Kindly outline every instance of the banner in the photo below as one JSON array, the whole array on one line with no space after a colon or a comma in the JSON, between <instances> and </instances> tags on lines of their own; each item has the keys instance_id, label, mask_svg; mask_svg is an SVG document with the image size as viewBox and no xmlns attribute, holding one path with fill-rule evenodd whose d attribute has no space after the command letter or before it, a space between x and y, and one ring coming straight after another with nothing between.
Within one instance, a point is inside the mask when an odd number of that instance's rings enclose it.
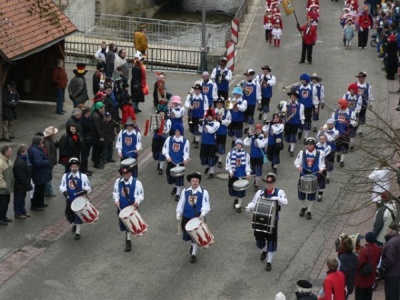
<instances>
[{"instance_id":1,"label":"banner","mask_svg":"<svg viewBox=\"0 0 400 300\"><path fill-rule=\"evenodd\" d=\"M284 9L287 16L291 15L294 11L294 8L292 4L291 0L283 0L282 3Z\"/></svg>"}]
</instances>

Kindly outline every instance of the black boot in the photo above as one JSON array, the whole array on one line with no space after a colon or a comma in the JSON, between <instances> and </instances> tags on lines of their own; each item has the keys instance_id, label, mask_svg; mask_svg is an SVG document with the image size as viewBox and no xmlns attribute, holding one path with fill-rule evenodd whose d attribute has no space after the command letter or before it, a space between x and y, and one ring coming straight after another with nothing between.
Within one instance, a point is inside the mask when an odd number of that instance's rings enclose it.
<instances>
[{"instance_id":1,"label":"black boot","mask_svg":"<svg viewBox=\"0 0 400 300\"><path fill-rule=\"evenodd\" d=\"M130 240L126 240L125 252L130 252L131 250L131 241Z\"/></svg>"}]
</instances>

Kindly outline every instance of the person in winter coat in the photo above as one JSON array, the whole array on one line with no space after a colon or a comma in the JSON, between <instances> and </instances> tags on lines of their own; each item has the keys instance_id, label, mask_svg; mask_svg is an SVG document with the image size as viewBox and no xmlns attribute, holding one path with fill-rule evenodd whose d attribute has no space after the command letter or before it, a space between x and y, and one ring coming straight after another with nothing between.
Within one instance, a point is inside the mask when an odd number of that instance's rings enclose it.
<instances>
[{"instance_id":1,"label":"person in winter coat","mask_svg":"<svg viewBox=\"0 0 400 300\"><path fill-rule=\"evenodd\" d=\"M300 26L297 22L297 27L298 31L300 31L302 35L302 47L301 58L299 62L300 63L304 63L307 57L308 64L312 64L312 58L313 46L315 45L317 37L317 33L316 26L312 26L311 21L312 20L308 20L306 24L300 27Z\"/></svg>"},{"instance_id":2,"label":"person in winter coat","mask_svg":"<svg viewBox=\"0 0 400 300\"><path fill-rule=\"evenodd\" d=\"M9 222L13 221L6 216L10 200L10 196L13 191L14 185L14 179L12 169L12 160L11 162L12 148L6 145L1 148L0 153L0 225L7 226Z\"/></svg>"},{"instance_id":3,"label":"person in winter coat","mask_svg":"<svg viewBox=\"0 0 400 300\"><path fill-rule=\"evenodd\" d=\"M20 219L25 219L31 215L27 213L25 206L25 200L27 192L32 190L31 180L32 178L32 166L29 160L27 149L26 145L20 145L17 150L17 157L13 168L14 182L14 208L15 218Z\"/></svg>"},{"instance_id":4,"label":"person in winter coat","mask_svg":"<svg viewBox=\"0 0 400 300\"><path fill-rule=\"evenodd\" d=\"M105 75L104 66L104 62L98 62L96 66L96 70L93 75L92 80L92 87L93 95L96 95L98 91L99 91L104 88L104 82L106 77Z\"/></svg>"},{"instance_id":5,"label":"person in winter coat","mask_svg":"<svg viewBox=\"0 0 400 300\"><path fill-rule=\"evenodd\" d=\"M341 240L339 248L339 256L338 258L340 262L340 271L345 275L345 279L347 291L346 300L350 294L354 291L354 285L358 264L358 260L357 255L353 252L354 246L351 238L347 236L343 236Z\"/></svg>"},{"instance_id":6,"label":"person in winter coat","mask_svg":"<svg viewBox=\"0 0 400 300\"><path fill-rule=\"evenodd\" d=\"M400 299L400 245L399 224L393 221L389 226L388 233L385 237L387 241L383 248L382 253L382 260L381 267L383 276L385 280L385 292L386 300L396 300Z\"/></svg>"},{"instance_id":7,"label":"person in winter coat","mask_svg":"<svg viewBox=\"0 0 400 300\"><path fill-rule=\"evenodd\" d=\"M34 136L32 140L32 145L29 147L28 152L29 160L32 165L32 180L35 185L35 188L33 197L31 200L31 210L38 211L43 211L48 205L44 203L44 195L45 187L46 183L51 180L51 171L50 166L51 164L43 147L43 138L39 136Z\"/></svg>"},{"instance_id":8,"label":"person in winter coat","mask_svg":"<svg viewBox=\"0 0 400 300\"><path fill-rule=\"evenodd\" d=\"M48 126L43 133L44 137L43 144L44 149L45 149L49 159L50 161L51 174L53 170L54 166L56 166L58 161L57 156L58 141L54 138L55 134L57 134L58 130L58 129L52 126ZM52 188L52 182L51 180L46 184L45 189L45 197L54 197L56 196Z\"/></svg>"},{"instance_id":9,"label":"person in winter coat","mask_svg":"<svg viewBox=\"0 0 400 300\"><path fill-rule=\"evenodd\" d=\"M346 24L343 28L343 35L345 43L345 49L351 49L351 40L354 38L355 34L355 27L353 23L353 19L351 18L347 18L346 20Z\"/></svg>"},{"instance_id":10,"label":"person in winter coat","mask_svg":"<svg viewBox=\"0 0 400 300\"><path fill-rule=\"evenodd\" d=\"M91 115L95 129L93 133L93 144L92 157L94 164L94 168L101 169L105 167L101 162L101 156L103 149L104 141L103 122L103 118L105 110L103 102L97 102L93 107L92 115Z\"/></svg>"},{"instance_id":11,"label":"person in winter coat","mask_svg":"<svg viewBox=\"0 0 400 300\"><path fill-rule=\"evenodd\" d=\"M73 71L75 75L71 80L68 87L69 98L72 100L74 108L78 106L79 104L83 104L89 99L87 91L87 87L85 75L85 74L89 71L85 70L86 65L81 63L77 63L77 69L74 69Z\"/></svg>"},{"instance_id":12,"label":"person in winter coat","mask_svg":"<svg viewBox=\"0 0 400 300\"><path fill-rule=\"evenodd\" d=\"M20 98L18 91L16 89L16 82L11 81L7 84L7 88L4 91L3 98L2 102L3 102L2 124L3 136L2 140L10 143L13 138L14 140L13 132L13 128L14 122L17 118L16 112L16 108L19 102Z\"/></svg>"},{"instance_id":13,"label":"person in winter coat","mask_svg":"<svg viewBox=\"0 0 400 300\"><path fill-rule=\"evenodd\" d=\"M104 88L105 98L103 99L103 103L105 107L105 111L109 112L111 115L113 121L117 122L119 121L118 104L116 99L112 91L112 85L106 84Z\"/></svg>"},{"instance_id":14,"label":"person in winter coat","mask_svg":"<svg viewBox=\"0 0 400 300\"><path fill-rule=\"evenodd\" d=\"M391 195L387 192L383 192L381 195L382 200L381 205L377 211L375 216L375 220L373 228L373 232L376 237L376 244L382 247L385 242L385 237L387 233L388 228L391 223L396 220L398 214L396 204Z\"/></svg>"},{"instance_id":15,"label":"person in winter coat","mask_svg":"<svg viewBox=\"0 0 400 300\"><path fill-rule=\"evenodd\" d=\"M83 134L82 127L80 123L80 120L82 116L82 111L80 107L77 107L72 110L72 112L71 116L68 120L66 124L66 132L70 126L71 125L77 126L76 127L78 131L81 135ZM81 108L83 106L82 104Z\"/></svg>"},{"instance_id":16,"label":"person in winter coat","mask_svg":"<svg viewBox=\"0 0 400 300\"><path fill-rule=\"evenodd\" d=\"M338 271L338 267L339 261L335 258L328 258L327 263L328 271L323 283L323 291L319 294L319 299L324 300L346 300L346 293L345 286L346 288L345 279L345 275L340 271Z\"/></svg>"},{"instance_id":17,"label":"person in winter coat","mask_svg":"<svg viewBox=\"0 0 400 300\"><path fill-rule=\"evenodd\" d=\"M80 119L80 123L82 127L82 131L83 133L82 137L84 142L84 148L81 154L81 160L80 171L88 176L91 176L93 172L88 169L88 161L89 157L93 144L93 134L95 130L93 119L91 117L91 109L87 106L82 106L82 118Z\"/></svg>"},{"instance_id":18,"label":"person in winter coat","mask_svg":"<svg viewBox=\"0 0 400 300\"><path fill-rule=\"evenodd\" d=\"M363 7L363 11L361 13L358 18L358 45L359 49L365 49L367 46L369 33L369 29L371 29L373 25L373 19L369 11L368 5L364 5Z\"/></svg>"},{"instance_id":19,"label":"person in winter coat","mask_svg":"<svg viewBox=\"0 0 400 300\"><path fill-rule=\"evenodd\" d=\"M358 265L357 272L355 280L355 300L372 300L373 286L375 282L375 278L376 274L377 266L379 262L381 253L381 248L377 246L375 242L376 238L375 234L372 232L368 232L365 236L366 243L364 247L362 247L361 251L358 256ZM362 268L369 262L373 268L370 274L363 275L361 272Z\"/></svg>"},{"instance_id":20,"label":"person in winter coat","mask_svg":"<svg viewBox=\"0 0 400 300\"><path fill-rule=\"evenodd\" d=\"M114 68L114 64L116 56L117 47L114 43L110 43L108 47L108 50L105 57L106 61L106 76L107 78L111 78L113 74Z\"/></svg>"},{"instance_id":21,"label":"person in winter coat","mask_svg":"<svg viewBox=\"0 0 400 300\"><path fill-rule=\"evenodd\" d=\"M52 78L56 88L57 96L56 114L61 114L61 115L65 113L63 106L65 99L65 89L67 88L68 82L68 77L64 67L64 61L61 59L57 59L56 64L56 66L53 71Z\"/></svg>"},{"instance_id":22,"label":"person in winter coat","mask_svg":"<svg viewBox=\"0 0 400 300\"><path fill-rule=\"evenodd\" d=\"M394 77L397 72L398 66L398 52L396 38L392 33L388 38L388 41L386 51L386 56L387 54L386 61L386 74L387 72L386 78L389 80L394 80Z\"/></svg>"},{"instance_id":23,"label":"person in winter coat","mask_svg":"<svg viewBox=\"0 0 400 300\"><path fill-rule=\"evenodd\" d=\"M131 89L131 93L136 114L142 111L139 108L139 103L145 101L145 97L148 93L148 89L146 81L146 69L141 61L144 59L142 54L138 51L134 56L133 62L132 73L131 84L130 82Z\"/></svg>"},{"instance_id":24,"label":"person in winter coat","mask_svg":"<svg viewBox=\"0 0 400 300\"><path fill-rule=\"evenodd\" d=\"M309 281L305 280L298 280L297 283L298 290L297 291L295 294L296 296L296 300L317 300L317 296L316 295L312 293L312 285Z\"/></svg>"},{"instance_id":25,"label":"person in winter coat","mask_svg":"<svg viewBox=\"0 0 400 300\"><path fill-rule=\"evenodd\" d=\"M79 158L81 155L81 153L84 149L84 145L83 138L77 130L76 125L70 125L65 134L61 138L59 142L59 163L65 166L65 172L69 172L69 167L68 162L70 158L74 157Z\"/></svg>"},{"instance_id":26,"label":"person in winter coat","mask_svg":"<svg viewBox=\"0 0 400 300\"><path fill-rule=\"evenodd\" d=\"M119 123L118 123L111 118L111 114L109 112L105 112L104 119L103 129L104 141L102 156L102 163L105 164L108 162L116 162L113 158L113 148L114 150L113 144L120 127Z\"/></svg>"}]
</instances>

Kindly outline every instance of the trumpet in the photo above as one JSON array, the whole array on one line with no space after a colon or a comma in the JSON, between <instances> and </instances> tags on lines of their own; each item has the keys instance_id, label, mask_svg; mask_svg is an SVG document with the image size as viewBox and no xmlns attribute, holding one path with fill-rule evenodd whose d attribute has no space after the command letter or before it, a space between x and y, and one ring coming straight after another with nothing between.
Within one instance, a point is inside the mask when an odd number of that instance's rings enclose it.
<instances>
[{"instance_id":1,"label":"trumpet","mask_svg":"<svg viewBox=\"0 0 400 300\"><path fill-rule=\"evenodd\" d=\"M226 109L230 110L231 109L235 108L237 104L237 102L235 101L225 100L225 103L224 104Z\"/></svg>"},{"instance_id":2,"label":"trumpet","mask_svg":"<svg viewBox=\"0 0 400 300\"><path fill-rule=\"evenodd\" d=\"M300 82L296 82L292 84L282 88L283 93L284 92L289 91L293 88L298 87L300 84Z\"/></svg>"}]
</instances>

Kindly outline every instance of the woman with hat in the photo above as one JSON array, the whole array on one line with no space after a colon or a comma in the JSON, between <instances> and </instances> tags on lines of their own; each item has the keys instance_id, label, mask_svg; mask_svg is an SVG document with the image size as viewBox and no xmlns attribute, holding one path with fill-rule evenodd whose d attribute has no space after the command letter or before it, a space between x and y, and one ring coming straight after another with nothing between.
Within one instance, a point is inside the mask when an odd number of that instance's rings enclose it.
<instances>
[{"instance_id":1,"label":"woman with hat","mask_svg":"<svg viewBox=\"0 0 400 300\"><path fill-rule=\"evenodd\" d=\"M247 101L242 99L243 91L241 87L236 86L232 92L233 98L229 99L231 107L230 111L232 120L228 128L228 135L233 138L232 143L232 149L235 145L235 139L241 138L243 134L243 129L244 113L247 108Z\"/></svg>"},{"instance_id":2,"label":"woman with hat","mask_svg":"<svg viewBox=\"0 0 400 300\"><path fill-rule=\"evenodd\" d=\"M218 62L218 67L214 68L210 77L216 83L217 87L217 96L226 99L228 99L229 95L229 84L232 79L232 71L228 68L227 67L227 63L228 61L226 57L222 57Z\"/></svg>"},{"instance_id":3,"label":"woman with hat","mask_svg":"<svg viewBox=\"0 0 400 300\"><path fill-rule=\"evenodd\" d=\"M278 236L278 227L279 213L281 209L281 206L284 206L288 204L286 193L282 190L275 187L276 177L274 173L269 173L261 180L266 183L265 189L258 190L253 199L246 207L246 212L254 211L259 201L266 198L272 201L276 201L276 215L275 220L272 220L274 226L272 233L267 233L259 231L254 230L254 235L256 240L256 244L258 248L262 250L260 260L264 261L267 256L267 261L265 269L267 271L271 271L272 267L272 261L273 257L277 250Z\"/></svg>"},{"instance_id":4,"label":"woman with hat","mask_svg":"<svg viewBox=\"0 0 400 300\"><path fill-rule=\"evenodd\" d=\"M227 139L228 128L232 121L232 119L231 114L229 110L224 108L224 99L220 97L218 97L215 103L216 103L215 113L216 115L216 121L220 123L220 125L216 132L217 151L221 156L220 155L221 158L224 153L225 155L226 137ZM221 159L218 163L218 168L222 168L222 162Z\"/></svg>"},{"instance_id":5,"label":"woman with hat","mask_svg":"<svg viewBox=\"0 0 400 300\"><path fill-rule=\"evenodd\" d=\"M318 102L317 106L314 102L314 107L312 116L312 120L315 121L319 121L319 115L320 109L324 109L324 101L325 95L324 90L324 86L321 84L322 78L317 75L317 73L313 73L311 77L311 82L316 93L316 99L314 96L314 101L315 103L317 99L319 101ZM314 124L313 132L317 132L317 128Z\"/></svg>"},{"instance_id":6,"label":"woman with hat","mask_svg":"<svg viewBox=\"0 0 400 300\"><path fill-rule=\"evenodd\" d=\"M262 129L264 133L267 137L267 157L271 164L274 173L277 174L277 168L280 163L280 153L283 147L283 137L284 125L278 113L274 113L272 116L272 122L267 121Z\"/></svg>"},{"instance_id":7,"label":"woman with hat","mask_svg":"<svg viewBox=\"0 0 400 300\"><path fill-rule=\"evenodd\" d=\"M308 138L306 141L306 149L300 151L294 163L294 165L300 173L298 188L300 188L300 180L302 176L310 174L314 175L318 178L318 182L320 182L322 178L321 174L325 169L324 155L320 151L316 149L316 142L314 138ZM311 213L313 201L317 199L316 193L309 193L307 194L298 190L298 197L302 202L302 208L299 214L300 218L306 215L306 219L309 220L312 218ZM307 198L308 202L306 204L305 199Z\"/></svg>"},{"instance_id":8,"label":"woman with hat","mask_svg":"<svg viewBox=\"0 0 400 300\"><path fill-rule=\"evenodd\" d=\"M175 134L175 130L179 128L182 133L182 135L184 134L183 117L185 109L182 105L181 97L176 95L175 95L173 96L172 96L169 103L168 102L169 110L169 115L171 122L171 129L169 135L172 136Z\"/></svg>"},{"instance_id":9,"label":"woman with hat","mask_svg":"<svg viewBox=\"0 0 400 300\"><path fill-rule=\"evenodd\" d=\"M304 123L305 116L304 115L304 105L299 103L298 100L299 94L297 90L293 89L288 93L287 93L290 98L287 102L286 106L282 110L282 114L283 112L286 116L285 128L284 130L285 134L286 142L291 144L288 148L291 157L295 156L294 155L294 149L297 139L298 132L301 127Z\"/></svg>"},{"instance_id":10,"label":"woman with hat","mask_svg":"<svg viewBox=\"0 0 400 300\"><path fill-rule=\"evenodd\" d=\"M245 145L241 139L237 139L235 142L235 147L227 154L226 158L226 162L225 169L229 173L228 188L229 196L234 197L233 208L235 208L238 214L242 212L242 201L246 194L246 190L236 191L233 187L234 183L244 177L248 180L251 178L250 155L244 151L243 146Z\"/></svg>"},{"instance_id":11,"label":"woman with hat","mask_svg":"<svg viewBox=\"0 0 400 300\"><path fill-rule=\"evenodd\" d=\"M89 71L85 70L86 64L81 63L77 63L77 68L73 70L75 77L72 78L68 86L68 88L69 98L72 100L74 108L78 106L79 104L83 104L89 99L87 91L87 87L85 75L85 74Z\"/></svg>"},{"instance_id":12,"label":"woman with hat","mask_svg":"<svg viewBox=\"0 0 400 300\"><path fill-rule=\"evenodd\" d=\"M119 171L121 176L121 177L116 180L114 186L113 192L113 196L114 204L118 207L117 214L122 210L127 207L132 205L137 209L141 203L144 199L144 191L142 183L133 176L130 168L123 166L122 165ZM124 231L126 235L125 240L125 252L131 252L131 233L122 222L119 218L119 223L120 231Z\"/></svg>"},{"instance_id":13,"label":"woman with hat","mask_svg":"<svg viewBox=\"0 0 400 300\"><path fill-rule=\"evenodd\" d=\"M197 172L187 175L187 181L190 182L190 186L182 191L176 210L176 218L179 224L181 222L182 236L183 241L191 241L190 256L190 263L196 263L196 258L198 246L191 238L185 229L186 224L192 219L198 217L203 221L205 217L210 211L210 200L208 191L200 187L201 180L202 178L200 173Z\"/></svg>"},{"instance_id":14,"label":"woman with hat","mask_svg":"<svg viewBox=\"0 0 400 300\"><path fill-rule=\"evenodd\" d=\"M205 112L209 107L209 101L206 95L202 94L202 87L200 84L193 85L194 93L188 95L185 103L185 107L190 111L188 111L189 117L188 115L189 129L193 135L194 141L194 147L197 148L199 147L199 142L201 133L199 131L199 124L200 119L204 119Z\"/></svg>"},{"instance_id":15,"label":"woman with hat","mask_svg":"<svg viewBox=\"0 0 400 300\"><path fill-rule=\"evenodd\" d=\"M57 149L59 145L57 140L53 139L56 133L57 135L58 129L52 126L48 126L43 133L44 137L43 142L43 146L47 153L50 164L51 174L55 165L56 166L58 162L57 157ZM54 197L56 196L52 188L52 184L51 180L46 184L45 189L45 196L48 197Z\"/></svg>"},{"instance_id":16,"label":"woman with hat","mask_svg":"<svg viewBox=\"0 0 400 300\"><path fill-rule=\"evenodd\" d=\"M208 179L212 179L214 176L214 168L218 160L218 156L216 156L217 151L216 140L216 133L219 127L220 127L220 123L215 120L216 118L214 109L211 108L207 110L205 115L205 119L199 127L199 132L201 132L201 142L200 155L201 165L207 166L204 172L205 175L209 174Z\"/></svg>"},{"instance_id":17,"label":"woman with hat","mask_svg":"<svg viewBox=\"0 0 400 300\"><path fill-rule=\"evenodd\" d=\"M146 78L146 69L142 62L144 58L141 52L137 51L133 59L132 76L130 84L131 88L131 93L136 114L142 111L139 108L139 103L146 101L144 96L148 94L148 88Z\"/></svg>"},{"instance_id":18,"label":"woman with hat","mask_svg":"<svg viewBox=\"0 0 400 300\"><path fill-rule=\"evenodd\" d=\"M261 67L263 73L257 76L257 81L259 82L261 91L261 105L259 105L258 109L260 112L258 120L264 119L263 120L267 120L267 114L268 114L270 110L269 108L270 100L272 97L272 88L276 83L276 78L274 75L270 74L271 70L271 69L268 65Z\"/></svg>"},{"instance_id":19,"label":"woman with hat","mask_svg":"<svg viewBox=\"0 0 400 300\"><path fill-rule=\"evenodd\" d=\"M71 157L68 162L68 171L63 176L59 187L60 191L66 198L66 203L65 216L67 220L70 224L74 224L72 228L72 233L75 233L75 240L79 240L81 233L81 227L82 221L74 212L71 208L72 203L77 197L84 196L91 192L91 188L89 180L87 176L79 171L80 164L79 159L75 157Z\"/></svg>"}]
</instances>

